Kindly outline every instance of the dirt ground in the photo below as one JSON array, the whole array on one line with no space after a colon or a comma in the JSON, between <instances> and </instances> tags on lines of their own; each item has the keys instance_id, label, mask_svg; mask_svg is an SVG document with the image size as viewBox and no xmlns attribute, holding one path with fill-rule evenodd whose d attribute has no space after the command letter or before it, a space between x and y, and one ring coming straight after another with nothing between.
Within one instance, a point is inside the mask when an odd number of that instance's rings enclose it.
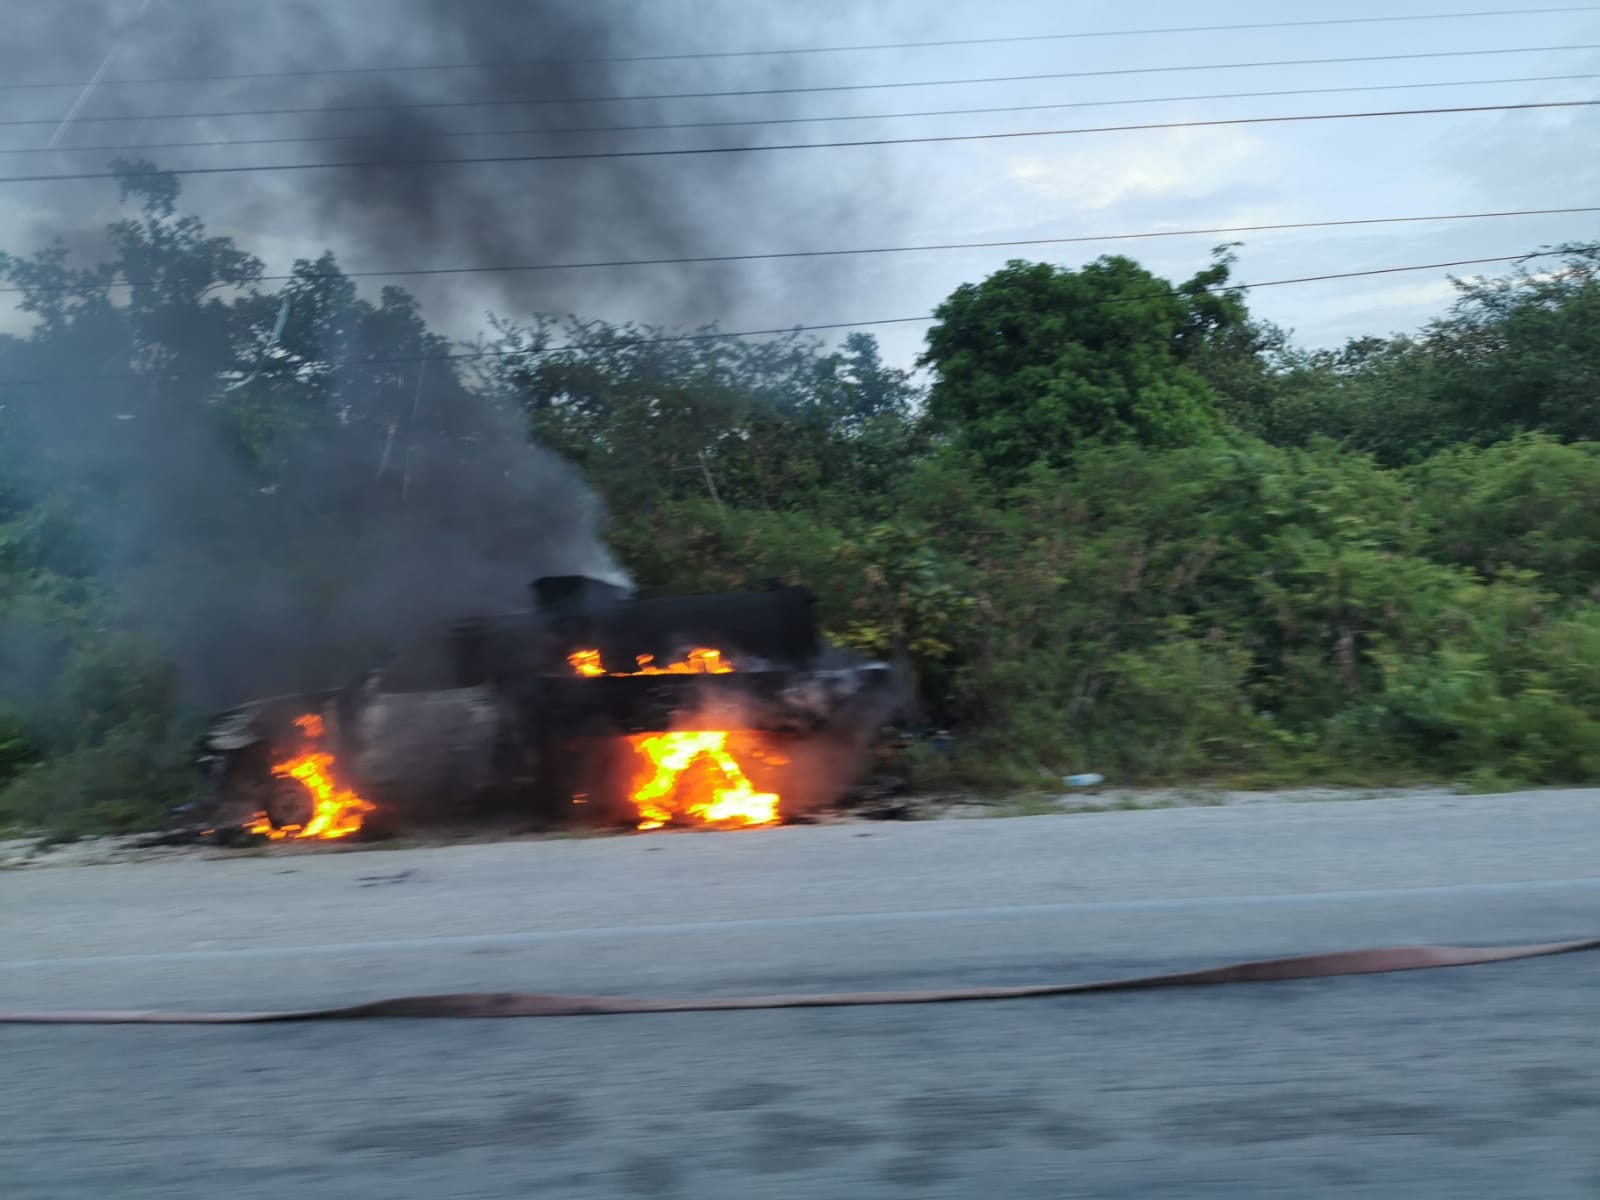
<instances>
[{"instance_id":1,"label":"dirt ground","mask_svg":"<svg viewBox=\"0 0 1600 1200\"><path fill-rule=\"evenodd\" d=\"M948 795L895 797L856 809L830 812L805 819L807 824L851 824L890 820L952 820L1059 813L1121 811L1439 797L1458 794L1446 787L1391 789L1307 788L1267 791L1246 791L1200 787L1148 789L1119 788L1102 786L1052 794L988 798ZM560 833L530 834L505 825L478 825L470 827L435 829L380 841L280 842L225 849L206 845L150 845L150 834L91 837L65 842L39 837L0 838L0 869L82 866L192 858L204 859L314 854L374 853L386 850L522 840L550 840L579 837L684 836L690 831L659 831L648 834L576 830Z\"/></svg>"}]
</instances>

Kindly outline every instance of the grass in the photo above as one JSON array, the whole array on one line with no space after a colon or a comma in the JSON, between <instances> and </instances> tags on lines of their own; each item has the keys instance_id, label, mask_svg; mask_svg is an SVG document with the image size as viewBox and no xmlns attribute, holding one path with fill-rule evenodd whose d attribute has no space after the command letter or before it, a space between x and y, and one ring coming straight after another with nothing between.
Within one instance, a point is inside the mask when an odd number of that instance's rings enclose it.
<instances>
[{"instance_id":1,"label":"grass","mask_svg":"<svg viewBox=\"0 0 1600 1200\"><path fill-rule=\"evenodd\" d=\"M1456 783L1454 789L1458 794L1471 795L1487 795L1502 794L1522 790L1529 786L1525 783L1503 776L1492 768L1482 767L1471 772Z\"/></svg>"},{"instance_id":2,"label":"grass","mask_svg":"<svg viewBox=\"0 0 1600 1200\"><path fill-rule=\"evenodd\" d=\"M1269 785L1256 780L1253 787L1236 780L1228 787L1214 781L1167 787L1154 786L1133 791L1118 789L1084 790L1080 792L1044 791L1000 791L987 795L971 795L954 802L958 807L969 808L986 817L1022 817L1056 814L1079 814L1227 806L1230 802L1229 792L1282 792L1284 802L1305 803L1336 801L1346 802L1379 799L1401 790L1423 786L1440 787L1439 781L1409 779L1404 783L1354 785L1321 780ZM1527 785L1508 781L1490 772L1476 774L1455 787L1462 794L1491 794L1519 790ZM1298 791L1315 789L1315 795L1294 795Z\"/></svg>"},{"instance_id":3,"label":"grass","mask_svg":"<svg viewBox=\"0 0 1600 1200\"><path fill-rule=\"evenodd\" d=\"M1063 811L1058 797L1041 793L1026 793L1018 795L999 797L992 801L978 801L988 811L988 815L1008 817L1036 816Z\"/></svg>"},{"instance_id":4,"label":"grass","mask_svg":"<svg viewBox=\"0 0 1600 1200\"><path fill-rule=\"evenodd\" d=\"M1007 793L990 799L975 798L968 802L983 810L983 815L997 817L1021 817L1060 814L1079 814L1127 811L1144 811L1185 807L1217 807L1226 804L1226 798L1216 789L1194 787L1175 790L1169 794L1112 794L1103 799L1077 799L1074 793L1046 792ZM1099 793L1086 792L1090 797Z\"/></svg>"}]
</instances>

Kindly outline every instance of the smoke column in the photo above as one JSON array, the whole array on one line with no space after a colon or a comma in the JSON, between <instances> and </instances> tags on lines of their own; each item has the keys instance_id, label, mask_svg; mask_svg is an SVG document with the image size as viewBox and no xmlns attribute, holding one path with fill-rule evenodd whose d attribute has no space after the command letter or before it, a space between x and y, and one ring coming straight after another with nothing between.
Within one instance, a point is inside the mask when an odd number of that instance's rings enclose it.
<instances>
[{"instance_id":1,"label":"smoke column","mask_svg":"<svg viewBox=\"0 0 1600 1200\"><path fill-rule=\"evenodd\" d=\"M249 162L366 161L363 168L185 180L177 205L250 252L273 254L256 233L331 248L345 264L489 266L593 258L669 258L831 242L849 237L859 206L844 197L870 195L879 229L897 191L891 179L806 155L737 155L541 164L390 166L421 158L750 143L772 134L752 129L624 130L617 127L791 117L817 100L776 96L600 101L595 98L794 87L819 78L814 60L789 57L617 62L679 48L815 43L804 24L778 28L751 9L562 0L346 0L340 4L55 0L18 10L0 50L6 80L84 81L93 85L11 96L12 113L61 122L5 136L60 147L59 170L94 168L111 156L72 147L206 139L309 138L318 141L132 152L167 169ZM526 442L524 419L467 388L404 297L371 295L398 344L436 362L348 372L324 385L343 422L314 441L276 434L288 461L268 478L242 467L239 440L256 434L222 418L221 379L237 380L240 356L216 296L192 295L165 310L166 328L141 334L188 364L215 364L212 380L168 379L141 361L115 308L50 343L0 339L0 381L139 370L140 380L5 389L0 434L13 450L9 484L89 514L122 610L160 637L183 672L190 704L219 705L270 692L340 685L376 656L461 615L521 605L534 575L577 572L624 578L602 541L599 504L569 466ZM772 280L729 267L643 271L480 274L446 290L416 292L433 318L494 309L517 320L541 312L696 322L736 316L743 294ZM81 183L18 212L31 228L0 230L14 254L59 237L76 263L104 258L105 191L87 208ZM283 315L297 344L357 358L363 347L294 304ZM281 115L172 120L155 114L268 108L302 110ZM0 631L0 672L15 672L28 631ZM280 304L265 284L256 328L272 328ZM802 266L783 280L796 298L813 285ZM279 78L195 79L284 69L307 73ZM450 64L453 69L388 72L368 68L401 64ZM260 264L233 264L245 287ZM148 77L189 77L187 82L129 85Z\"/></svg>"}]
</instances>

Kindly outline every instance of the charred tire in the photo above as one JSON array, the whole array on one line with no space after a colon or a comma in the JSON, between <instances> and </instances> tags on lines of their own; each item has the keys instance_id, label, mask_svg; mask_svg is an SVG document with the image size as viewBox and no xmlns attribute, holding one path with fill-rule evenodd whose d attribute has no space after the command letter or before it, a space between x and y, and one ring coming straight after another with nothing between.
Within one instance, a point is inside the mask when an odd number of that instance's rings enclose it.
<instances>
[{"instance_id":1,"label":"charred tire","mask_svg":"<svg viewBox=\"0 0 1600 1200\"><path fill-rule=\"evenodd\" d=\"M274 829L282 829L289 826L303 827L310 823L315 813L315 803L307 789L291 779L273 778L262 789L264 810Z\"/></svg>"}]
</instances>

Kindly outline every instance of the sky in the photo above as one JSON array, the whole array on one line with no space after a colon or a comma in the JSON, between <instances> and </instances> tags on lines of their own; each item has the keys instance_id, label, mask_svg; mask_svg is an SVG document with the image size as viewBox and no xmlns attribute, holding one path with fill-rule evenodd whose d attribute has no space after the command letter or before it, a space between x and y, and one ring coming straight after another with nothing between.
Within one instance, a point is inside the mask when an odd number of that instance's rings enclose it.
<instances>
[{"instance_id":1,"label":"sky","mask_svg":"<svg viewBox=\"0 0 1600 1200\"><path fill-rule=\"evenodd\" d=\"M340 5L207 3L203 29L181 0L64 0L30 9L0 57L7 83L60 82L56 89L0 89L0 175L100 171L110 152L65 147L361 133L369 140L143 150L163 168L308 162L443 145L453 154L493 155L1020 133L1088 127L1600 98L1600 9L1540 14L1549 4L1475 0L1048 3L1043 0L811 0L557 1L539 33L508 33L507 0L344 0ZM645 159L189 176L183 205L263 258L272 272L331 248L349 270L741 254L1109 235L1278 223L1600 205L1600 109L1582 107L1101 132ZM712 321L731 331L927 315L951 290L1019 257L1076 266L1104 253L1124 253L1175 281L1202 269L1218 242L1241 241L1235 278L1248 282L1527 253L1559 242L1600 239L1600 213L721 264L389 280L412 288L437 326L470 338L491 311L516 321L540 310L672 326ZM1453 296L1447 269L1260 289L1250 306L1308 347L1415 329L1444 310ZM115 189L106 180L0 183L0 247L21 252L59 235L88 252L94 231L115 215ZM566 62L504 69L79 87L93 78L246 72L478 60L485 52ZM409 114L327 113L325 107L361 102L394 79L383 100L459 104L461 100L807 89L772 95L430 110L421 134ZM1024 38L991 44L597 64L580 58L809 48L977 38ZM1112 31L1491 10L1514 15L1290 28L1085 36ZM777 119L781 125L461 138L461 131ZM925 325L872 327L892 362L911 365ZM96 121L97 117L271 107L307 110L274 116ZM1319 94L1201 99L1221 93L1380 88ZM1054 106L1033 111L951 115L949 109ZM1229 64L1336 58L1366 61L1225 67ZM926 82L1027 75L1064 77L977 83ZM15 313L0 313L0 328L23 328Z\"/></svg>"}]
</instances>

